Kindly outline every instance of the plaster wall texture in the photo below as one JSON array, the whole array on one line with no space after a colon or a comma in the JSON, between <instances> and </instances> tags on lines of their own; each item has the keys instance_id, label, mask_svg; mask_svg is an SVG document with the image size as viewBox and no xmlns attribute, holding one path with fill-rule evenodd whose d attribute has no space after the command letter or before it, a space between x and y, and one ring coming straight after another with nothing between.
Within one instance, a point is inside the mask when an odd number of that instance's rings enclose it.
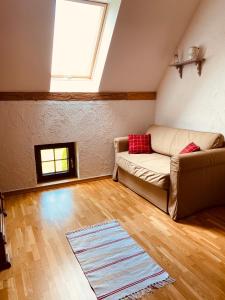
<instances>
[{"instance_id":1,"label":"plaster wall texture","mask_svg":"<svg viewBox=\"0 0 225 300\"><path fill-rule=\"evenodd\" d=\"M0 138L1 142L0 149L0 191L6 191L27 188L36 186L36 173L34 155L34 145L63 142L77 142L79 150L79 168L80 178L84 178L112 174L114 160L113 137L124 136L130 133L144 133L153 122L155 101L117 101L113 101L77 102L42 101L0 102Z\"/></svg>"},{"instance_id":2,"label":"plaster wall texture","mask_svg":"<svg viewBox=\"0 0 225 300\"><path fill-rule=\"evenodd\" d=\"M159 124L204 131L220 132L225 135L225 86L224 82L225 74L225 17L224 19L225 4L225 0L202 0L179 46L180 53L187 50L191 46L202 46L206 61L203 66L201 78L197 74L196 67L193 65L186 66L183 71L183 79L179 78L176 68L168 68L159 88L156 107L155 122Z\"/></svg>"},{"instance_id":3,"label":"plaster wall texture","mask_svg":"<svg viewBox=\"0 0 225 300\"><path fill-rule=\"evenodd\" d=\"M155 91L172 54L188 23L199 1L198 0L122 0L121 6L102 77L99 91ZM0 34L2 42L0 49L0 91L50 91L52 45L54 26L55 0L8 0L0 2Z\"/></svg>"}]
</instances>

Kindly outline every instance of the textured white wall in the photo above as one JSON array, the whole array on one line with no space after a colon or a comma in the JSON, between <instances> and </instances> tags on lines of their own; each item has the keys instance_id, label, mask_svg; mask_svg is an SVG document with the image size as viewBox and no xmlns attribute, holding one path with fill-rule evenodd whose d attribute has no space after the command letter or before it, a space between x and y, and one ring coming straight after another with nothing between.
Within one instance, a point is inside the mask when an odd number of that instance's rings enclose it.
<instances>
[{"instance_id":1,"label":"textured white wall","mask_svg":"<svg viewBox=\"0 0 225 300\"><path fill-rule=\"evenodd\" d=\"M125 136L129 133L140 133L145 132L149 125L153 123L155 101L113 101L81 102L35 101L9 102L0 102L0 138L1 142L0 149L0 189L4 191L32 187L36 186L36 176L34 154L34 145L61 142L77 142L79 148L80 178L112 174L114 159L113 144L113 138L119 136Z\"/></svg>"},{"instance_id":2,"label":"textured white wall","mask_svg":"<svg viewBox=\"0 0 225 300\"><path fill-rule=\"evenodd\" d=\"M185 66L183 73L183 79L180 79L175 68L169 68L162 81L158 93L155 120L157 124L161 124L184 128L199 130L220 132L225 134L225 39L225 19L224 15L225 9L225 0L202 0L187 30L179 47L180 51L186 50L191 46L202 46L205 53L206 62L203 66L201 78L198 76L194 65Z\"/></svg>"}]
</instances>

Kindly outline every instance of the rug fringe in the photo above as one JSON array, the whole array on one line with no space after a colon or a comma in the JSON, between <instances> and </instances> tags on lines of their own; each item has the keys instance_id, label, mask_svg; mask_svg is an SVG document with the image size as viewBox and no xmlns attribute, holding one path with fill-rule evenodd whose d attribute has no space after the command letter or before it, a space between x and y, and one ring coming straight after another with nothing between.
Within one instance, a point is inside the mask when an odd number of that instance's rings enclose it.
<instances>
[{"instance_id":1,"label":"rug fringe","mask_svg":"<svg viewBox=\"0 0 225 300\"><path fill-rule=\"evenodd\" d=\"M154 284L150 285L143 289L137 292L131 294L120 299L121 300L138 300L140 299L147 294L155 292L153 291L160 288L161 288L167 285L175 282L175 279L168 277L168 278L164 280Z\"/></svg>"},{"instance_id":2,"label":"rug fringe","mask_svg":"<svg viewBox=\"0 0 225 300\"><path fill-rule=\"evenodd\" d=\"M80 228L76 230L70 231L67 232L66 235L72 234L73 233L82 231L92 228L100 226L111 223L117 223L119 222L115 219L111 219L113 220L107 220L103 222L91 225L88 225L84 227Z\"/></svg>"},{"instance_id":3,"label":"rug fringe","mask_svg":"<svg viewBox=\"0 0 225 300\"><path fill-rule=\"evenodd\" d=\"M166 285L176 282L174 281L176 280L170 277L168 277L168 278L162 281L158 282L154 284L152 284L152 287L158 289L165 286Z\"/></svg>"}]
</instances>

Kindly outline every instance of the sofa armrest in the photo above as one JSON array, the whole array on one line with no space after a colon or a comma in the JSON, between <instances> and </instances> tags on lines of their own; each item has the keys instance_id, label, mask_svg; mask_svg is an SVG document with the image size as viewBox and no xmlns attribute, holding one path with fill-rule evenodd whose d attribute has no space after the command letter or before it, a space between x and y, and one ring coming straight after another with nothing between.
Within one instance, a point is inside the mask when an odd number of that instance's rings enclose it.
<instances>
[{"instance_id":1,"label":"sofa armrest","mask_svg":"<svg viewBox=\"0 0 225 300\"><path fill-rule=\"evenodd\" d=\"M171 217L175 220L188 216L207 207L225 204L225 185L224 181L225 177L225 148L219 148L221 149L216 149L191 153L187 154L173 156L171 159L170 174L170 195L168 211Z\"/></svg>"},{"instance_id":2,"label":"sofa armrest","mask_svg":"<svg viewBox=\"0 0 225 300\"><path fill-rule=\"evenodd\" d=\"M128 151L128 137L118 137L114 139L114 143L115 153L121 152Z\"/></svg>"},{"instance_id":3,"label":"sofa armrest","mask_svg":"<svg viewBox=\"0 0 225 300\"><path fill-rule=\"evenodd\" d=\"M118 137L114 139L115 158L115 163L112 177L114 181L117 181L118 179L118 166L116 162L116 154L120 152L128 151L128 137Z\"/></svg>"},{"instance_id":4,"label":"sofa armrest","mask_svg":"<svg viewBox=\"0 0 225 300\"><path fill-rule=\"evenodd\" d=\"M189 171L201 168L205 168L222 164L225 164L225 148L220 148L216 149L208 150L204 151L194 152L186 154L182 154L176 155L171 158L171 170L175 171L176 172L182 172Z\"/></svg>"}]
</instances>

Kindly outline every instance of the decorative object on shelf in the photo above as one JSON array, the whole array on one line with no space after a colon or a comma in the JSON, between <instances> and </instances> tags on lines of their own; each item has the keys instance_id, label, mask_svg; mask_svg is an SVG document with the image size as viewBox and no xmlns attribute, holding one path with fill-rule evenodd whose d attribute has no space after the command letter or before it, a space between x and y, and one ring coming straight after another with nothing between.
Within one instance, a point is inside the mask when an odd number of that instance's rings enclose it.
<instances>
[{"instance_id":1,"label":"decorative object on shelf","mask_svg":"<svg viewBox=\"0 0 225 300\"><path fill-rule=\"evenodd\" d=\"M178 53L175 53L174 56L174 64L179 63L179 58Z\"/></svg>"},{"instance_id":2,"label":"decorative object on shelf","mask_svg":"<svg viewBox=\"0 0 225 300\"><path fill-rule=\"evenodd\" d=\"M183 74L183 69L185 65L191 64L195 64L197 68L198 75L201 76L202 69L202 65L205 60L204 58L200 57L200 48L195 46L191 47L190 47L188 51L188 59L186 60L180 60L177 53L174 56L174 63L173 63L168 66L174 67L178 70L180 77L181 79Z\"/></svg>"},{"instance_id":3,"label":"decorative object on shelf","mask_svg":"<svg viewBox=\"0 0 225 300\"><path fill-rule=\"evenodd\" d=\"M4 209L3 204L3 196L1 192L0 194L0 270L2 270L7 269L11 267L11 265L9 261L8 256L6 252L5 246L6 242L5 237L4 231L5 233L4 222L4 217L8 216L7 215Z\"/></svg>"},{"instance_id":4,"label":"decorative object on shelf","mask_svg":"<svg viewBox=\"0 0 225 300\"><path fill-rule=\"evenodd\" d=\"M200 48L195 46L193 46L189 48L188 52L188 56L189 60L197 60L199 58Z\"/></svg>"}]
</instances>

